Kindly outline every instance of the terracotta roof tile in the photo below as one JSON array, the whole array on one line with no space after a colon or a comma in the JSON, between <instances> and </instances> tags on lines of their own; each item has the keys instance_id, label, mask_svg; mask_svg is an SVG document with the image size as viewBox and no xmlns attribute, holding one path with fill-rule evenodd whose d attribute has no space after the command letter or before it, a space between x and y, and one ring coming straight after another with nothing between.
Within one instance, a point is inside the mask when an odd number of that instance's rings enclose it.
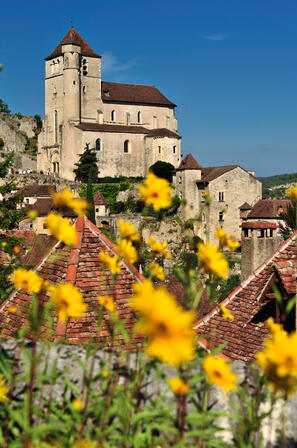
<instances>
[{"instance_id":1,"label":"terracotta roof tile","mask_svg":"<svg viewBox=\"0 0 297 448\"><path fill-rule=\"evenodd\" d=\"M176 171L185 170L202 170L202 168L201 166L192 155L190 152L182 161L178 168L177 167Z\"/></svg>"},{"instance_id":2,"label":"terracotta roof tile","mask_svg":"<svg viewBox=\"0 0 297 448\"><path fill-rule=\"evenodd\" d=\"M37 201L29 206L28 207L29 210L36 210L38 214L38 216L45 216L51 211L53 204L53 202L52 198L38 198Z\"/></svg>"},{"instance_id":3,"label":"terracotta roof tile","mask_svg":"<svg viewBox=\"0 0 297 448\"><path fill-rule=\"evenodd\" d=\"M248 210L252 209L251 205L246 202L242 204L239 208L241 210Z\"/></svg>"},{"instance_id":4,"label":"terracotta roof tile","mask_svg":"<svg viewBox=\"0 0 297 448\"><path fill-rule=\"evenodd\" d=\"M237 165L232 165L230 166L226 166L208 167L202 168L202 174L201 181L206 182L212 181L213 180L219 177L227 172L232 170L241 166Z\"/></svg>"},{"instance_id":5,"label":"terracotta roof tile","mask_svg":"<svg viewBox=\"0 0 297 448\"><path fill-rule=\"evenodd\" d=\"M241 228L256 229L266 229L279 228L279 226L277 223L265 222L258 221L256 222L243 222L241 226L243 227Z\"/></svg>"},{"instance_id":6,"label":"terracotta roof tile","mask_svg":"<svg viewBox=\"0 0 297 448\"><path fill-rule=\"evenodd\" d=\"M52 190L56 190L56 187L53 185L44 185L32 184L24 187L19 190L16 194L17 194L21 192L24 196L25 197L49 197L51 196L50 191Z\"/></svg>"},{"instance_id":7,"label":"terracotta roof tile","mask_svg":"<svg viewBox=\"0 0 297 448\"><path fill-rule=\"evenodd\" d=\"M73 44L77 45L81 47L81 54L84 56L92 57L101 58L101 56L95 53L92 49L82 37L74 28L73 25L58 45L53 51L45 60L49 60L62 55L62 45Z\"/></svg>"},{"instance_id":8,"label":"terracotta roof tile","mask_svg":"<svg viewBox=\"0 0 297 448\"><path fill-rule=\"evenodd\" d=\"M272 200L264 199L258 201L252 208L250 212L247 216L247 218L278 218L280 213L283 212L285 213L290 202L289 200L278 200L274 199Z\"/></svg>"},{"instance_id":9,"label":"terracotta roof tile","mask_svg":"<svg viewBox=\"0 0 297 448\"><path fill-rule=\"evenodd\" d=\"M112 242L94 225L85 217L79 217L76 222L76 226L78 237L76 246L71 249L58 242L52 246L47 255L35 269L44 278L52 282L71 281L80 289L88 308L85 318L70 318L65 327L57 322L57 315L54 316L55 332L50 339L57 340L62 334L66 336L66 340L71 343L79 343L93 338L98 342L103 340L109 342L107 338L108 332L108 313L104 311L102 327L98 333L97 323L101 309L98 304L97 295L113 295L120 317L125 320L125 324L127 331L131 332L135 322L134 315L128 305L128 301L132 294L132 286L135 281L141 282L143 278L134 267L128 263L123 263L122 271L114 282L110 273L99 261L98 254L101 250L107 251L110 255L115 254ZM31 299L28 295L20 290L16 290L11 295L0 307L0 324L3 329L3 337L13 337L25 322L27 317L26 310L26 303ZM8 307L12 304L18 308L17 314L8 313ZM46 303L48 299L47 295L42 293L38 299ZM121 338L117 341L122 344ZM55 255L54 259L50 255Z\"/></svg>"},{"instance_id":10,"label":"terracotta roof tile","mask_svg":"<svg viewBox=\"0 0 297 448\"><path fill-rule=\"evenodd\" d=\"M141 126L134 126L116 125L112 125L93 123L81 122L83 123L78 124L76 127L84 131L103 132L127 133L129 133L149 134L150 130L147 129Z\"/></svg>"},{"instance_id":11,"label":"terracotta roof tile","mask_svg":"<svg viewBox=\"0 0 297 448\"><path fill-rule=\"evenodd\" d=\"M275 283L279 282L280 287L287 291L284 300L288 299L296 293L297 255L297 231L286 241L269 257L238 287L221 303L234 315L234 320L223 319L217 307L212 310L195 324L195 330L200 337L207 338L207 346L216 347L227 341L226 347L221 352L229 358L245 361L253 360L255 354L262 346L268 331L265 321L271 316L275 315L276 306L274 297L272 293L272 281L275 275Z\"/></svg>"},{"instance_id":12,"label":"terracotta roof tile","mask_svg":"<svg viewBox=\"0 0 297 448\"><path fill-rule=\"evenodd\" d=\"M181 137L176 133L166 128L158 128L160 129L155 129L151 130L147 136L148 137L163 137L176 138L181 139Z\"/></svg>"},{"instance_id":13,"label":"terracotta roof tile","mask_svg":"<svg viewBox=\"0 0 297 448\"><path fill-rule=\"evenodd\" d=\"M109 82L102 81L101 85L102 97L103 102L121 102L126 103L147 104L164 105L168 106L175 107L176 105L167 99L155 86L132 84L128 84Z\"/></svg>"}]
</instances>

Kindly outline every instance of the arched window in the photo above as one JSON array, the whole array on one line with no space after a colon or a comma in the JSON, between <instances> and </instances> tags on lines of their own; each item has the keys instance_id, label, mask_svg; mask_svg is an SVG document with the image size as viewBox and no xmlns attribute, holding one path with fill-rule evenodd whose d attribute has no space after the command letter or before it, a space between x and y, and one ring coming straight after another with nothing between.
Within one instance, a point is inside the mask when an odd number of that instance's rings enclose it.
<instances>
[{"instance_id":1,"label":"arched window","mask_svg":"<svg viewBox=\"0 0 297 448\"><path fill-rule=\"evenodd\" d=\"M101 139L99 138L97 139L96 140L95 144L95 148L97 151L101 151Z\"/></svg>"},{"instance_id":2,"label":"arched window","mask_svg":"<svg viewBox=\"0 0 297 448\"><path fill-rule=\"evenodd\" d=\"M112 110L111 113L111 121L115 121L116 119L116 115L115 110Z\"/></svg>"},{"instance_id":3,"label":"arched window","mask_svg":"<svg viewBox=\"0 0 297 448\"><path fill-rule=\"evenodd\" d=\"M127 112L126 115L126 124L129 125L130 125L130 113Z\"/></svg>"},{"instance_id":4,"label":"arched window","mask_svg":"<svg viewBox=\"0 0 297 448\"><path fill-rule=\"evenodd\" d=\"M127 139L124 143L124 153L129 153L130 151L130 141L128 140Z\"/></svg>"},{"instance_id":5,"label":"arched window","mask_svg":"<svg viewBox=\"0 0 297 448\"><path fill-rule=\"evenodd\" d=\"M176 152L176 146L173 146L173 154L177 153Z\"/></svg>"},{"instance_id":6,"label":"arched window","mask_svg":"<svg viewBox=\"0 0 297 448\"><path fill-rule=\"evenodd\" d=\"M137 122L140 123L142 122L142 114L140 110L137 115Z\"/></svg>"}]
</instances>

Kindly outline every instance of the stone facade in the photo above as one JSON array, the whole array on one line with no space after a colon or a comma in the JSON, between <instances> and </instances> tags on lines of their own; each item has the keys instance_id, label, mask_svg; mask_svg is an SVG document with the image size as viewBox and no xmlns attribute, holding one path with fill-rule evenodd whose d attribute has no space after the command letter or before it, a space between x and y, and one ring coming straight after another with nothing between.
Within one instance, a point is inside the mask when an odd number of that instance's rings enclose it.
<instances>
[{"instance_id":1,"label":"stone facade","mask_svg":"<svg viewBox=\"0 0 297 448\"><path fill-rule=\"evenodd\" d=\"M71 181L74 177L73 168L86 146L97 148L99 176L144 176L151 164L158 160L168 161L177 167L181 160L180 137L177 133L177 121L174 114L175 105L153 86L113 83L101 81L101 57L93 51L79 34L72 27L57 47L46 60L45 91L45 112L42 131L39 136L38 163L38 170L56 172L62 177Z\"/></svg>"},{"instance_id":2,"label":"stone facade","mask_svg":"<svg viewBox=\"0 0 297 448\"><path fill-rule=\"evenodd\" d=\"M220 227L230 234L233 239L240 240L241 236L241 228L240 207L245 201L252 205L260 199L262 195L262 184L255 176L237 165L229 166L214 167L202 168L192 156L188 155L176 171L173 180L178 195L186 199L187 205L183 207L182 214L185 219L196 219L200 218L200 222L196 226L196 231L197 235L204 239L208 239L213 243L217 243L217 239L214 235L214 231ZM211 204L207 208L205 204L205 193L209 194L211 198Z\"/></svg>"}]
</instances>

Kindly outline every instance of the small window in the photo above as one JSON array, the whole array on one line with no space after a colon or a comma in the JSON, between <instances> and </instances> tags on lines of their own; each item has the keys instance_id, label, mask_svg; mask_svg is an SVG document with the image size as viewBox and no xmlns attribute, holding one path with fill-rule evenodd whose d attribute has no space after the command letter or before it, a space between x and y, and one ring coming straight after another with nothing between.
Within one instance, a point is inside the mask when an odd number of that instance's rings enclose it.
<instances>
[{"instance_id":1,"label":"small window","mask_svg":"<svg viewBox=\"0 0 297 448\"><path fill-rule=\"evenodd\" d=\"M157 128L158 126L158 121L156 116L153 116L153 128Z\"/></svg>"},{"instance_id":2,"label":"small window","mask_svg":"<svg viewBox=\"0 0 297 448\"><path fill-rule=\"evenodd\" d=\"M111 121L115 121L116 119L116 115L115 110L112 110L111 113Z\"/></svg>"},{"instance_id":3,"label":"small window","mask_svg":"<svg viewBox=\"0 0 297 448\"><path fill-rule=\"evenodd\" d=\"M97 139L96 140L95 147L97 151L101 151L101 139L99 138Z\"/></svg>"},{"instance_id":4,"label":"small window","mask_svg":"<svg viewBox=\"0 0 297 448\"><path fill-rule=\"evenodd\" d=\"M86 94L86 86L83 86L83 94Z\"/></svg>"},{"instance_id":5,"label":"small window","mask_svg":"<svg viewBox=\"0 0 297 448\"><path fill-rule=\"evenodd\" d=\"M47 226L44 222L43 227L43 229L47 229Z\"/></svg>"},{"instance_id":6,"label":"small window","mask_svg":"<svg viewBox=\"0 0 297 448\"><path fill-rule=\"evenodd\" d=\"M168 115L166 118L166 128L169 128L170 121L170 117Z\"/></svg>"},{"instance_id":7,"label":"small window","mask_svg":"<svg viewBox=\"0 0 297 448\"><path fill-rule=\"evenodd\" d=\"M29 198L26 198L26 203L29 204Z\"/></svg>"},{"instance_id":8,"label":"small window","mask_svg":"<svg viewBox=\"0 0 297 448\"><path fill-rule=\"evenodd\" d=\"M137 121L138 123L142 123L142 115L141 111L138 111L137 117Z\"/></svg>"},{"instance_id":9,"label":"small window","mask_svg":"<svg viewBox=\"0 0 297 448\"><path fill-rule=\"evenodd\" d=\"M176 146L173 146L173 154L177 153L176 152Z\"/></svg>"},{"instance_id":10,"label":"small window","mask_svg":"<svg viewBox=\"0 0 297 448\"><path fill-rule=\"evenodd\" d=\"M30 229L33 229L33 225L34 224L30 223Z\"/></svg>"},{"instance_id":11,"label":"small window","mask_svg":"<svg viewBox=\"0 0 297 448\"><path fill-rule=\"evenodd\" d=\"M100 212L99 211L99 208L96 208L96 213Z\"/></svg>"},{"instance_id":12,"label":"small window","mask_svg":"<svg viewBox=\"0 0 297 448\"><path fill-rule=\"evenodd\" d=\"M224 192L219 192L219 201L222 201L220 202L224 201Z\"/></svg>"},{"instance_id":13,"label":"small window","mask_svg":"<svg viewBox=\"0 0 297 448\"><path fill-rule=\"evenodd\" d=\"M124 153L129 153L130 151L130 141L128 140L127 139L124 143Z\"/></svg>"},{"instance_id":14,"label":"small window","mask_svg":"<svg viewBox=\"0 0 297 448\"><path fill-rule=\"evenodd\" d=\"M131 122L130 117L130 113L127 112L126 115L126 124L129 125L130 125L130 120Z\"/></svg>"},{"instance_id":15,"label":"small window","mask_svg":"<svg viewBox=\"0 0 297 448\"><path fill-rule=\"evenodd\" d=\"M244 236L246 239L249 235L249 229L245 228L243 229L244 231Z\"/></svg>"},{"instance_id":16,"label":"small window","mask_svg":"<svg viewBox=\"0 0 297 448\"><path fill-rule=\"evenodd\" d=\"M264 230L266 229L259 229L258 232L258 238L264 238L265 237L265 233Z\"/></svg>"},{"instance_id":17,"label":"small window","mask_svg":"<svg viewBox=\"0 0 297 448\"><path fill-rule=\"evenodd\" d=\"M219 214L219 221L222 222L224 221L224 212L220 211Z\"/></svg>"},{"instance_id":18,"label":"small window","mask_svg":"<svg viewBox=\"0 0 297 448\"><path fill-rule=\"evenodd\" d=\"M179 184L183 183L182 182L182 178L183 177L179 176Z\"/></svg>"},{"instance_id":19,"label":"small window","mask_svg":"<svg viewBox=\"0 0 297 448\"><path fill-rule=\"evenodd\" d=\"M158 151L160 155L161 152L161 146L158 146Z\"/></svg>"}]
</instances>

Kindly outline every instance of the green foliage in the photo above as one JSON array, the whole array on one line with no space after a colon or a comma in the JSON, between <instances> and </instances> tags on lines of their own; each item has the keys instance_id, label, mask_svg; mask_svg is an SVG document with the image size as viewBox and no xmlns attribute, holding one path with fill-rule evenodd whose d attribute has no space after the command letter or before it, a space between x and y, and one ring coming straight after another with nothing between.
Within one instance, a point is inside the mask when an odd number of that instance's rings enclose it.
<instances>
[{"instance_id":1,"label":"green foliage","mask_svg":"<svg viewBox=\"0 0 297 448\"><path fill-rule=\"evenodd\" d=\"M35 114L34 117L35 121L36 119L37 126L37 130L39 130L39 132L42 128L42 120L40 115L39 114Z\"/></svg>"},{"instance_id":2,"label":"green foliage","mask_svg":"<svg viewBox=\"0 0 297 448\"><path fill-rule=\"evenodd\" d=\"M28 154L32 155L36 155L38 151L38 140L37 136L32 136L34 137L27 137L25 146L24 151Z\"/></svg>"},{"instance_id":3,"label":"green foliage","mask_svg":"<svg viewBox=\"0 0 297 448\"><path fill-rule=\"evenodd\" d=\"M117 176L115 177L108 176L104 177L98 177L98 183L102 184L105 183L111 183L113 184L118 183L122 183L122 182L131 184L138 183L142 182L144 178L142 177L133 177ZM132 184L131 187L132 188L133 188Z\"/></svg>"},{"instance_id":4,"label":"green foliage","mask_svg":"<svg viewBox=\"0 0 297 448\"><path fill-rule=\"evenodd\" d=\"M14 154L15 153L11 152L7 154L0 154L0 178L4 178L6 177L8 173L8 169L12 167L13 164Z\"/></svg>"},{"instance_id":5,"label":"green foliage","mask_svg":"<svg viewBox=\"0 0 297 448\"><path fill-rule=\"evenodd\" d=\"M94 198L92 182L92 174L91 170L89 170L89 174L87 187L86 192L86 199L89 205L88 210L88 217L90 220L92 222L96 225L95 213Z\"/></svg>"},{"instance_id":6,"label":"green foliage","mask_svg":"<svg viewBox=\"0 0 297 448\"><path fill-rule=\"evenodd\" d=\"M166 179L170 182L172 182L172 177L174 169L173 165L167 162L161 161L157 161L149 168L156 176L162 178Z\"/></svg>"},{"instance_id":7,"label":"green foliage","mask_svg":"<svg viewBox=\"0 0 297 448\"><path fill-rule=\"evenodd\" d=\"M285 240L289 238L292 232L294 232L297 228L297 202L292 200L291 200L286 212L287 213L280 213L280 216L279 214L280 219L284 221L284 224L280 222L280 231L282 235Z\"/></svg>"},{"instance_id":8,"label":"green foliage","mask_svg":"<svg viewBox=\"0 0 297 448\"><path fill-rule=\"evenodd\" d=\"M14 112L13 117L15 117L19 119L23 118L23 114L19 112L15 113Z\"/></svg>"},{"instance_id":9,"label":"green foliage","mask_svg":"<svg viewBox=\"0 0 297 448\"><path fill-rule=\"evenodd\" d=\"M80 156L79 162L74 165L78 167L73 170L76 176L76 180L86 183L88 182L89 173L91 170L92 181L93 183L97 182L98 176L98 170L97 161L98 163L96 152L94 148L91 148L87 145L84 151Z\"/></svg>"},{"instance_id":10,"label":"green foliage","mask_svg":"<svg viewBox=\"0 0 297 448\"><path fill-rule=\"evenodd\" d=\"M9 109L7 104L0 98L0 112L7 113L9 114L10 113L10 109Z\"/></svg>"},{"instance_id":11,"label":"green foliage","mask_svg":"<svg viewBox=\"0 0 297 448\"><path fill-rule=\"evenodd\" d=\"M267 199L285 199L285 192L287 188L286 184L297 183L297 173L291 173L289 174L284 174L266 177L258 178L262 181L263 187L263 197Z\"/></svg>"},{"instance_id":12,"label":"green foliage","mask_svg":"<svg viewBox=\"0 0 297 448\"><path fill-rule=\"evenodd\" d=\"M231 274L227 280L218 280L214 296L218 302L220 302L226 298L236 287L240 285L241 280L240 279L240 275L238 274Z\"/></svg>"},{"instance_id":13,"label":"green foliage","mask_svg":"<svg viewBox=\"0 0 297 448\"><path fill-rule=\"evenodd\" d=\"M131 185L124 183L117 184L109 183L104 183L102 184L101 183L93 185L93 193L94 195L97 191L99 189L104 197L109 206L112 213L117 213L116 210L117 210L116 201L117 196L120 191L125 191L129 189ZM81 196L86 197L86 184L82 184L80 194Z\"/></svg>"}]
</instances>

